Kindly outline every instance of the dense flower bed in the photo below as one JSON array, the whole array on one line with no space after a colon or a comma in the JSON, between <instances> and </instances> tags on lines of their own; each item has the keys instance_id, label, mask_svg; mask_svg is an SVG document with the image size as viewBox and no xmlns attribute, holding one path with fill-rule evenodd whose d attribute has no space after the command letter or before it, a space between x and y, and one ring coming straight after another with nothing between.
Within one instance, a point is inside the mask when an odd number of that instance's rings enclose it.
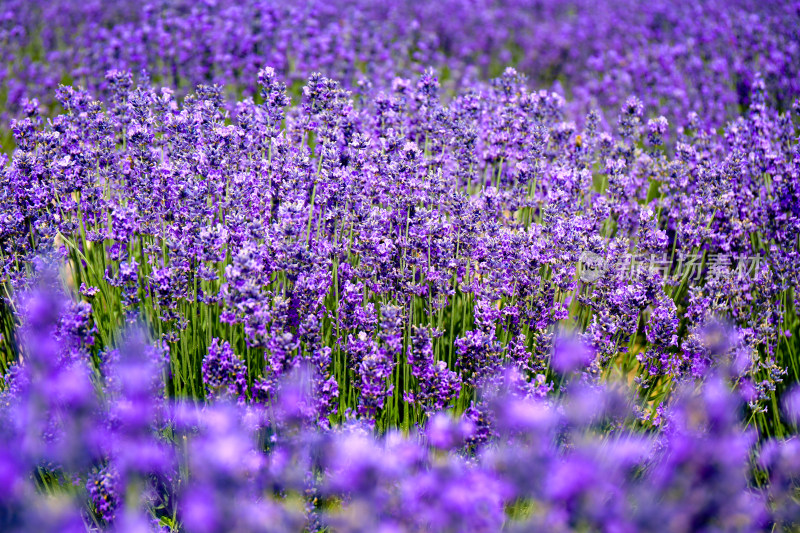
<instances>
[{"instance_id":1,"label":"dense flower bed","mask_svg":"<svg viewBox=\"0 0 800 533\"><path fill-rule=\"evenodd\" d=\"M352 1L303 6L262 2L156 2L145 5L54 2L10 3L0 50L10 59L4 87L11 149L0 170L0 525L9 531L134 530L187 531L757 531L800 526L798 425L800 420L797 296L800 237L800 106L798 10L784 4L613 2L601 13L586 3L493 2L386 5ZM385 31L366 30L378 19Z\"/></svg>"},{"instance_id":2,"label":"dense flower bed","mask_svg":"<svg viewBox=\"0 0 800 533\"><path fill-rule=\"evenodd\" d=\"M800 90L800 45L797 39L800 14L796 3L749 0L671 1L612 0L599 6L594 0L459 0L392 2L353 0L290 2L270 0L153 0L146 2L104 2L100 0L8 0L0 16L0 56L9 67L0 74L7 109L14 117L25 97L50 103L59 83L81 84L99 96L111 88L102 75L109 69L125 69L183 93L197 85L219 83L230 97L256 94L256 73L265 65L272 66L291 87L300 88L311 74L319 71L352 89L387 88L396 76L413 77L430 64L446 76L449 89L457 89L477 80L499 76L509 64L531 77L536 87L557 90L580 116L595 106L618 109L631 94L636 94L653 113L680 124L694 110L702 124L717 126L746 107L756 73L761 73L779 110L788 110Z\"/></svg>"}]
</instances>

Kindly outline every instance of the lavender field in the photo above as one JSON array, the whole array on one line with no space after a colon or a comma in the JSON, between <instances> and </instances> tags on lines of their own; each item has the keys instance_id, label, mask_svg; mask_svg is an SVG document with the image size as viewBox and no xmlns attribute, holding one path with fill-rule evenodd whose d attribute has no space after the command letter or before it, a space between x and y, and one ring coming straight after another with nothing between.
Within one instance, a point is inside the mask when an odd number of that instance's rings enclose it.
<instances>
[{"instance_id":1,"label":"lavender field","mask_svg":"<svg viewBox=\"0 0 800 533\"><path fill-rule=\"evenodd\" d=\"M800 3L769 0L441 0L437 2L221 0L1 0L0 5L0 344L0 532L610 532L800 532Z\"/></svg>"}]
</instances>

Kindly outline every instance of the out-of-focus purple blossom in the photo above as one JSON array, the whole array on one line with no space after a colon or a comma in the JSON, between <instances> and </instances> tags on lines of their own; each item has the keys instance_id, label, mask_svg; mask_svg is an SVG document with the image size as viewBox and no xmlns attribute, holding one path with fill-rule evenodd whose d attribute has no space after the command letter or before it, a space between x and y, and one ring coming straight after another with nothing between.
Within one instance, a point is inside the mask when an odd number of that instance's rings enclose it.
<instances>
[{"instance_id":1,"label":"out-of-focus purple blossom","mask_svg":"<svg viewBox=\"0 0 800 533\"><path fill-rule=\"evenodd\" d=\"M425 434L430 444L436 448L444 450L450 450L460 448L472 434L474 428L470 420L467 418L454 419L444 412L439 412L432 416L428 421L425 427Z\"/></svg>"},{"instance_id":2,"label":"out-of-focus purple blossom","mask_svg":"<svg viewBox=\"0 0 800 533\"><path fill-rule=\"evenodd\" d=\"M573 372L586 368L594 359L595 355L591 347L578 337L570 335L557 337L554 342L552 356L552 365L555 370L563 374L567 374Z\"/></svg>"},{"instance_id":3,"label":"out-of-focus purple blossom","mask_svg":"<svg viewBox=\"0 0 800 533\"><path fill-rule=\"evenodd\" d=\"M800 426L800 388L796 385L784 393L783 402L783 411L788 421L796 426Z\"/></svg>"}]
</instances>

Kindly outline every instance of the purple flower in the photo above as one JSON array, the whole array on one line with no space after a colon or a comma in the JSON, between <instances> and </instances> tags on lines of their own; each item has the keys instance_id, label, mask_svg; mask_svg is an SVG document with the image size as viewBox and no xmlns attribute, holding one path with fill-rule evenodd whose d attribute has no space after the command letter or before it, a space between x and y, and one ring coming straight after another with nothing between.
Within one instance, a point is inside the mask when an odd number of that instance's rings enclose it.
<instances>
[{"instance_id":1,"label":"purple flower","mask_svg":"<svg viewBox=\"0 0 800 533\"><path fill-rule=\"evenodd\" d=\"M208 354L204 358L202 364L202 377L206 393L206 398L210 401L221 399L234 400L242 404L246 399L247 381L247 370L245 364L239 357L235 355L229 343L215 338L208 350Z\"/></svg>"},{"instance_id":2,"label":"purple flower","mask_svg":"<svg viewBox=\"0 0 800 533\"><path fill-rule=\"evenodd\" d=\"M595 356L594 351L583 340L576 336L560 336L555 339L553 349L551 363L554 369L560 373L565 374L584 369L594 360Z\"/></svg>"},{"instance_id":3,"label":"purple flower","mask_svg":"<svg viewBox=\"0 0 800 533\"><path fill-rule=\"evenodd\" d=\"M86 488L89 494L90 500L96 514L105 524L111 524L115 521L116 513L121 503L120 484L119 475L113 465L108 465L95 471L89 478L86 483Z\"/></svg>"},{"instance_id":4,"label":"purple flower","mask_svg":"<svg viewBox=\"0 0 800 533\"><path fill-rule=\"evenodd\" d=\"M444 409L458 394L461 388L461 381L457 373L449 370L445 361L435 361L431 341L431 336L439 336L428 328L414 327L414 333L412 337L412 344L409 348L407 362L411 367L411 373L417 379L419 391L415 392L406 391L405 400L411 403L415 403L428 411L438 411Z\"/></svg>"}]
</instances>

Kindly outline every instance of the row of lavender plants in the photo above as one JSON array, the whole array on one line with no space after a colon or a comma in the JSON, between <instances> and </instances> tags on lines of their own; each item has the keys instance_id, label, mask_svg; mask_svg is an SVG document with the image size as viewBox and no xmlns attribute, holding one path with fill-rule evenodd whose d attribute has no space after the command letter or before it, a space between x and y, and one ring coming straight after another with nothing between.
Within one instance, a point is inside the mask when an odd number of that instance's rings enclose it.
<instances>
[{"instance_id":1,"label":"row of lavender plants","mask_svg":"<svg viewBox=\"0 0 800 533\"><path fill-rule=\"evenodd\" d=\"M764 104L764 85L757 82L750 111L721 132L680 128L674 151L662 145L670 124L663 117L647 120L637 97L627 99L613 132L600 131L600 112L590 111L583 129L563 120L563 100L554 93L530 92L513 68L490 84L476 85L442 106L431 70L416 80L396 80L392 91L370 100L354 99L334 81L315 74L304 88L302 105L288 108L285 87L268 67L259 76L263 104L243 100L229 116L218 87L203 86L179 104L170 90L132 85L130 74L111 70L107 78L117 89L107 110L80 88L62 87L57 97L67 112L43 123L32 100L26 104L29 116L12 124L19 148L3 170L3 266L5 278L3 369L17 358L13 294L24 288L36 258L49 254L66 258L69 282L99 340L94 352L116 345L122 327L142 319L153 337L171 347L170 396L205 397L203 358L233 351L244 363L235 371L247 380L241 397L268 400L278 379L304 358L318 368L319 418L343 418L350 409L385 426L411 426L432 409L467 408L480 381L508 360L547 389L553 343L563 334L578 336L591 350L579 364L596 379L608 374L634 379L648 400L662 400L678 379L701 376L714 361L697 337L711 319L736 327L742 358L738 383L764 433L781 432L774 393L788 371L796 381L794 289L797 284L797 134L792 112L778 114Z\"/></svg>"},{"instance_id":2,"label":"row of lavender plants","mask_svg":"<svg viewBox=\"0 0 800 533\"><path fill-rule=\"evenodd\" d=\"M24 530L100 528L206 531L251 530L423 531L570 530L752 530L797 524L797 396L783 390L798 379L796 292L798 269L798 105L780 114L769 106L766 85L757 76L747 112L720 130L703 129L694 115L676 129L663 117L649 119L641 100L629 96L615 119L592 109L579 129L565 114L566 103L558 94L531 90L513 68L490 83L475 83L442 104L433 70L415 79L397 79L373 98L352 94L321 74L311 76L294 108L274 68L259 71L259 103L244 98L229 112L220 86L201 86L180 102L170 89L135 84L124 70L106 73L111 90L107 107L80 87L61 87L56 96L65 113L43 120L37 100L24 102L26 117L12 123L17 149L2 171L3 369L2 523Z\"/></svg>"},{"instance_id":3,"label":"row of lavender plants","mask_svg":"<svg viewBox=\"0 0 800 533\"><path fill-rule=\"evenodd\" d=\"M662 414L660 431L648 431L637 421L639 400L628 388L590 382L573 368L581 346L567 343L555 349L554 359L563 369L560 397L538 398L517 368L509 367L482 387L483 417L478 420L437 412L424 425L403 433L392 429L376 437L371 427L355 417L328 431L315 423L319 402L314 393L313 364L302 365L281 381L271 402L246 404L235 400L244 388L224 371L237 366L234 357L223 349L206 360L218 370L205 382L214 398L204 405L165 400L168 347L147 341L141 330L131 329L98 360L91 353L96 340L86 326L80 305L63 294L63 282L49 265L41 264L35 287L17 302L26 322L21 332L26 361L11 374L7 390L0 395L0 516L4 531L79 532L88 530L221 532L370 531L494 532L499 531L750 531L787 530L798 525L797 484L800 479L800 440L766 439L758 447L755 432L742 430L741 401L727 383L735 374L735 365L719 365L699 387L685 381ZM787 418L800 425L800 388L783 402ZM706 337L722 357L726 338L709 332Z\"/></svg>"},{"instance_id":4,"label":"row of lavender plants","mask_svg":"<svg viewBox=\"0 0 800 533\"><path fill-rule=\"evenodd\" d=\"M350 88L367 92L388 87L396 76L417 75L421 66L436 65L452 91L479 79L498 76L509 65L532 77L536 87L551 88L568 97L572 111L582 115L591 107L618 108L634 93L656 114L680 122L693 110L704 125L718 126L747 106L755 75L760 71L779 110L787 110L800 90L799 8L796 3L751 0L671 1L614 0L598 6L594 0L459 0L392 2L353 0L286 2L271 0L151 0L147 2L103 2L99 0L7 0L0 8L0 57L7 67L0 72L0 96L5 118L18 116L25 98L37 98L52 109L52 96L59 84L81 84L99 97L114 89L102 76L109 69L124 69L148 75L155 83L170 86L182 96L199 84L220 84L229 98L256 94L255 75L264 64L272 65L296 92L312 72L322 72Z\"/></svg>"}]
</instances>

